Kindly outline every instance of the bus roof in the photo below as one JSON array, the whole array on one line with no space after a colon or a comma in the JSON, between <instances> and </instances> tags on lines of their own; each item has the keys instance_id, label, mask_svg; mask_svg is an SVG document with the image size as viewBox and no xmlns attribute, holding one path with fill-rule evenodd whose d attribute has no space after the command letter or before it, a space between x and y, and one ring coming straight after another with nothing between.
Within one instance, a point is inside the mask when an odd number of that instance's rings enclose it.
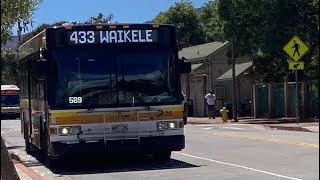
<instances>
[{"instance_id":1,"label":"bus roof","mask_svg":"<svg viewBox=\"0 0 320 180\"><path fill-rule=\"evenodd\" d=\"M1 90L19 90L18 86L14 85L1 85Z\"/></svg>"},{"instance_id":2,"label":"bus roof","mask_svg":"<svg viewBox=\"0 0 320 180\"><path fill-rule=\"evenodd\" d=\"M116 27L124 26L131 27L129 26L134 27L150 27L154 26L165 27L175 27L175 25L171 24L166 24L148 23L109 23L91 24L73 24L65 23L60 26L56 26L47 28L48 29L56 29L70 27L91 27L100 26L109 27L107 26Z\"/></svg>"},{"instance_id":3,"label":"bus roof","mask_svg":"<svg viewBox=\"0 0 320 180\"><path fill-rule=\"evenodd\" d=\"M40 48L44 47L47 42L46 37L47 39L47 34L48 30L52 32L53 31L60 31L63 29L69 30L72 29L95 29L100 30L105 28L108 29L127 29L142 28L142 29L146 28L150 28L157 29L166 28L174 30L175 26L172 24L167 24L145 23L116 23L110 24L112 23L90 24L72 24L66 23L60 26L58 26L50 27L37 34L20 46L18 49L19 52L17 58L20 60L34 53L39 51Z\"/></svg>"}]
</instances>

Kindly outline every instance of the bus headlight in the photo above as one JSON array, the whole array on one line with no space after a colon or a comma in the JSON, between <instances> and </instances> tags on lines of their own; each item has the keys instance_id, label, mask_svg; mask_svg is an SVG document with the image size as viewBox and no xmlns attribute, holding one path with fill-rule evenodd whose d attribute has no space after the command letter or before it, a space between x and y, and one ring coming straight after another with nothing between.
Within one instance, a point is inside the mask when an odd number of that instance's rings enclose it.
<instances>
[{"instance_id":1,"label":"bus headlight","mask_svg":"<svg viewBox=\"0 0 320 180\"><path fill-rule=\"evenodd\" d=\"M178 129L178 123L174 121L167 121L165 122L158 122L157 125L158 130L167 130L174 129Z\"/></svg>"},{"instance_id":2,"label":"bus headlight","mask_svg":"<svg viewBox=\"0 0 320 180\"><path fill-rule=\"evenodd\" d=\"M58 135L74 135L78 134L81 130L81 126L62 126L58 128Z\"/></svg>"}]
</instances>

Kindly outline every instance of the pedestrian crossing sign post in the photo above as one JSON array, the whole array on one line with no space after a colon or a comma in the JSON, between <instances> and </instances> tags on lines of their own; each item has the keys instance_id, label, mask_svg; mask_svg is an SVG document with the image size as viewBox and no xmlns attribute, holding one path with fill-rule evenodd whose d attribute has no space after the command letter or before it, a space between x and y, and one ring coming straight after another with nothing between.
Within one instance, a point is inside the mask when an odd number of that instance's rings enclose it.
<instances>
[{"instance_id":1,"label":"pedestrian crossing sign post","mask_svg":"<svg viewBox=\"0 0 320 180\"><path fill-rule=\"evenodd\" d=\"M303 70L304 68L304 62L303 61L299 61L297 62L289 62L289 70Z\"/></svg>"},{"instance_id":2,"label":"pedestrian crossing sign post","mask_svg":"<svg viewBox=\"0 0 320 180\"><path fill-rule=\"evenodd\" d=\"M299 112L299 101L298 96L299 92L298 87L298 70L303 70L304 68L304 62L300 61L299 60L307 53L309 49L307 45L301 40L300 40L298 36L295 35L283 48L283 49L290 57L293 61L289 62L289 69L291 70L295 70L295 78L296 82L295 87L296 92L295 105L296 116L297 120L297 124L299 124L299 117L300 119Z\"/></svg>"},{"instance_id":3,"label":"pedestrian crossing sign post","mask_svg":"<svg viewBox=\"0 0 320 180\"><path fill-rule=\"evenodd\" d=\"M307 45L301 40L300 40L298 36L294 36L283 48L283 49L294 61L298 61L307 53L309 49Z\"/></svg>"}]
</instances>

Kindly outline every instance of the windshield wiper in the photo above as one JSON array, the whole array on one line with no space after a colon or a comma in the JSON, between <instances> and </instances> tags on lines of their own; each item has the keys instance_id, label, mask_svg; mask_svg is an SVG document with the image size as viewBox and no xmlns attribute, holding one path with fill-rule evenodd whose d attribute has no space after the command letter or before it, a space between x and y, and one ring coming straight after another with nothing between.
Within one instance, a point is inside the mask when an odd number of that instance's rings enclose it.
<instances>
[{"instance_id":1,"label":"windshield wiper","mask_svg":"<svg viewBox=\"0 0 320 180\"><path fill-rule=\"evenodd\" d=\"M132 91L133 95L134 93L134 98L138 99L147 110L150 110L151 109L149 105L141 98L143 97L141 97L136 93L138 92Z\"/></svg>"},{"instance_id":2,"label":"windshield wiper","mask_svg":"<svg viewBox=\"0 0 320 180\"><path fill-rule=\"evenodd\" d=\"M111 84L113 80L110 80L108 84L105 86L103 87L105 88L98 93L96 94L98 94L93 100L89 101L88 105L87 103L88 108L87 111L91 111L94 110L95 107L98 101L102 96L104 94L108 91L106 90L109 90L115 87L111 85ZM89 97L92 98L92 97L93 96Z\"/></svg>"}]
</instances>

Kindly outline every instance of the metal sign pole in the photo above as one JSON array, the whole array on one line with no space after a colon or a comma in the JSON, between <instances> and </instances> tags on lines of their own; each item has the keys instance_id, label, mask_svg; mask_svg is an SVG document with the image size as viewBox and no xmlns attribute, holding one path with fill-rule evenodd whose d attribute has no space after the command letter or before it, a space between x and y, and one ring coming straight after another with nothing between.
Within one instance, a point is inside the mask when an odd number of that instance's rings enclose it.
<instances>
[{"instance_id":1,"label":"metal sign pole","mask_svg":"<svg viewBox=\"0 0 320 180\"><path fill-rule=\"evenodd\" d=\"M295 102L296 106L296 112L297 124L299 124L299 96L298 92L299 94L298 87L298 70L295 70L295 74L296 86L296 104Z\"/></svg>"}]
</instances>

